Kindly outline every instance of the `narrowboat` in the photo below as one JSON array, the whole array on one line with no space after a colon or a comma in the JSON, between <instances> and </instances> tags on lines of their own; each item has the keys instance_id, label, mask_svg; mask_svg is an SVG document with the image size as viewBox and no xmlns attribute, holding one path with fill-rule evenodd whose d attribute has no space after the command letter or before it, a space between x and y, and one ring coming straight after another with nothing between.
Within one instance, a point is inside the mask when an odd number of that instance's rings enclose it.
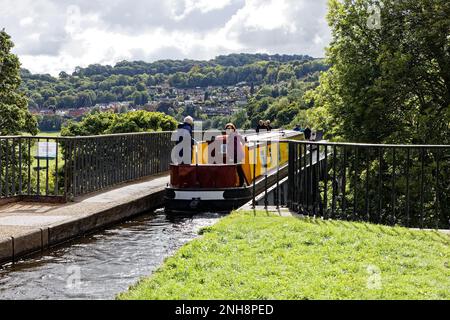
<instances>
[{"instance_id":1,"label":"narrowboat","mask_svg":"<svg viewBox=\"0 0 450 320\"><path fill-rule=\"evenodd\" d=\"M289 140L304 140L303 133L295 131L279 131L242 135L241 144L242 152L240 164L230 163L226 161L228 151L227 135L220 135L209 141L201 141L192 145L192 160L190 164L170 164L170 182L165 192L165 207L168 212L210 211L219 212L229 211L240 207L251 200L253 195L253 183L264 176L273 172L286 165L288 161L288 144L282 142ZM211 155L215 155L218 150L219 156L212 159ZM216 161L223 158L223 161Z\"/></svg>"}]
</instances>

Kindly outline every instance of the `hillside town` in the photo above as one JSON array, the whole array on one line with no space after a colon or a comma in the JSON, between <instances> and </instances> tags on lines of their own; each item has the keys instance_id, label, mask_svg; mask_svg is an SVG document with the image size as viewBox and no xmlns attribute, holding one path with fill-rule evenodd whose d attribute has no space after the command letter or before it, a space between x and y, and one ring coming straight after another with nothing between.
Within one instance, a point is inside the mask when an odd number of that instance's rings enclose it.
<instances>
[{"instance_id":1,"label":"hillside town","mask_svg":"<svg viewBox=\"0 0 450 320\"><path fill-rule=\"evenodd\" d=\"M94 110L102 112L109 112L120 113L137 110L160 111L173 115L177 114L181 109L188 110L196 114L202 114L209 118L217 116L229 116L236 112L241 108L246 106L251 95L258 88L248 84L245 81L234 86L214 86L190 88L185 89L172 87L167 84L159 86L151 86L147 88L150 99L145 105L136 105L132 102L128 101L118 101L107 103L100 103L91 107L73 108L57 108L52 106L47 108L31 109L32 113L36 115L57 115L69 118L78 118Z\"/></svg>"}]
</instances>

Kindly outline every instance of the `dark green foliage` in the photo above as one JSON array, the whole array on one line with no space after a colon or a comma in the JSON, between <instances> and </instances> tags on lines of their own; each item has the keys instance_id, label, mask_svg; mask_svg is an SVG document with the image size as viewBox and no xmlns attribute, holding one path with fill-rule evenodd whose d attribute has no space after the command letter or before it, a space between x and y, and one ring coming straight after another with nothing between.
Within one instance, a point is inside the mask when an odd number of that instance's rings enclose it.
<instances>
[{"instance_id":1,"label":"dark green foliage","mask_svg":"<svg viewBox=\"0 0 450 320\"><path fill-rule=\"evenodd\" d=\"M307 78L303 78L299 80L292 79L288 82L281 82L275 85L267 85L262 87L250 100L247 109L249 121L247 127L255 128L259 120L270 120L274 127L292 128L299 123L306 127L306 122L305 110L311 107L304 102L303 96L308 90L314 88L317 84L311 81Z\"/></svg>"},{"instance_id":2,"label":"dark green foliage","mask_svg":"<svg viewBox=\"0 0 450 320\"><path fill-rule=\"evenodd\" d=\"M307 104L315 106L305 113L309 122L316 128L324 129L328 138L353 142L410 144L450 144L450 18L450 2L446 0L372 0L330 0L328 19L334 37L326 54L331 68L320 77L320 86L306 94ZM390 154L382 155L381 164L374 154L367 163L364 159L357 160L365 166L356 171L360 173L356 182L360 186L366 186L370 192L369 211L383 223L390 223L394 219L387 213L396 211L398 223L404 223L409 204L412 224L448 228L448 217L450 181L450 156L447 149L434 153L427 151L422 155L412 149L409 165L404 150L397 150L396 162ZM369 4L375 5L381 12L381 28L369 28L367 22L370 15ZM362 194L357 194L357 210L359 214L366 209ZM406 200L407 190L406 176L410 176L410 202ZM345 187L352 188L356 181L348 180ZM355 199L341 197L351 203Z\"/></svg>"},{"instance_id":3,"label":"dark green foliage","mask_svg":"<svg viewBox=\"0 0 450 320\"><path fill-rule=\"evenodd\" d=\"M446 0L375 0L369 2L381 8L381 29L368 29L367 22L369 16L368 1L360 0L330 0L328 19L334 36L328 51L328 61L332 66L329 72L321 76L320 87L315 90L311 97L316 106L330 114L317 124L326 127L328 132L348 141L373 142L425 143L450 144L450 2Z\"/></svg>"},{"instance_id":4,"label":"dark green foliage","mask_svg":"<svg viewBox=\"0 0 450 320\"><path fill-rule=\"evenodd\" d=\"M101 113L92 113L87 115L79 122L69 122L67 126L62 129L61 134L64 136L82 136L106 134L158 131L170 131L175 129L177 125L176 121L173 117L157 112L149 112L141 110L143 111L130 112L122 114L117 114L109 112Z\"/></svg>"},{"instance_id":5,"label":"dark green foliage","mask_svg":"<svg viewBox=\"0 0 450 320\"><path fill-rule=\"evenodd\" d=\"M14 45L9 36L6 32L0 30L0 135L16 135L24 131L34 134L37 134L37 127L36 120L29 112L27 99L19 89L21 83L20 70L20 64L17 56L10 52Z\"/></svg>"},{"instance_id":6,"label":"dark green foliage","mask_svg":"<svg viewBox=\"0 0 450 320\"><path fill-rule=\"evenodd\" d=\"M39 116L37 120L38 120L38 127L40 131L49 132L58 132L61 130L62 126L65 121L64 117L57 115L45 115L43 116Z\"/></svg>"}]
</instances>

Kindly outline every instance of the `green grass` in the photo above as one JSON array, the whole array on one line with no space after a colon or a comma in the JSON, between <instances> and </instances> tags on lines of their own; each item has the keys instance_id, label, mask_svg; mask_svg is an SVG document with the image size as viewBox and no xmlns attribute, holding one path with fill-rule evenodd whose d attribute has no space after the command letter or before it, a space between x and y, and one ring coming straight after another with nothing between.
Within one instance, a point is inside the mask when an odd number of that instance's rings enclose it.
<instances>
[{"instance_id":1,"label":"green grass","mask_svg":"<svg viewBox=\"0 0 450 320\"><path fill-rule=\"evenodd\" d=\"M119 295L118 299L450 299L450 236L430 231L414 231L397 227L387 227L369 224L280 217L261 212L236 212L219 221L215 226L202 230L203 236L182 247L174 256L167 259L162 267L151 276L143 279L128 291Z\"/></svg>"},{"instance_id":2,"label":"green grass","mask_svg":"<svg viewBox=\"0 0 450 320\"><path fill-rule=\"evenodd\" d=\"M57 137L61 136L61 135L60 131L52 132L45 132L43 131L38 133L38 136L53 137Z\"/></svg>"},{"instance_id":3,"label":"green grass","mask_svg":"<svg viewBox=\"0 0 450 320\"><path fill-rule=\"evenodd\" d=\"M48 132L44 131L40 131L37 135L37 136L52 137L57 137L61 136L61 132L59 131L50 131ZM29 136L32 134L26 133L22 133L23 136Z\"/></svg>"}]
</instances>

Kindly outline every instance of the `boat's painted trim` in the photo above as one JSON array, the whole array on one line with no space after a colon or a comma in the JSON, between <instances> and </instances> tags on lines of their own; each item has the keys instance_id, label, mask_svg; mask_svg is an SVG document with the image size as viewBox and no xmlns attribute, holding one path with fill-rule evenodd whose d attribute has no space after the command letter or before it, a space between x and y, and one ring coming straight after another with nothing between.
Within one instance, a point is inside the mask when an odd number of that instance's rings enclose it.
<instances>
[{"instance_id":1,"label":"boat's painted trim","mask_svg":"<svg viewBox=\"0 0 450 320\"><path fill-rule=\"evenodd\" d=\"M179 190L175 190L175 196L174 200L191 200L195 199L204 200L224 200L224 191L195 191L185 190L181 191Z\"/></svg>"}]
</instances>

